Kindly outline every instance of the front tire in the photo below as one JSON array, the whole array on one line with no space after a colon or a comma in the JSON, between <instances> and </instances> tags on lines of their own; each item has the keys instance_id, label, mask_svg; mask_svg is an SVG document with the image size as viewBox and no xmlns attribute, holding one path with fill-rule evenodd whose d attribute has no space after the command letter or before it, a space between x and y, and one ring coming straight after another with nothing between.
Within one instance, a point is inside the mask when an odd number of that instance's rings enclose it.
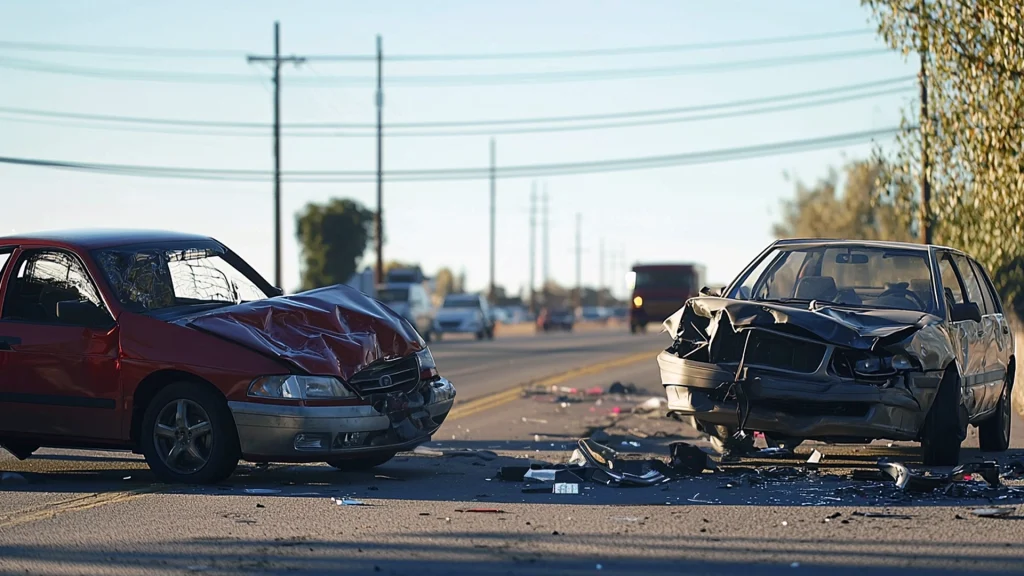
<instances>
[{"instance_id":1,"label":"front tire","mask_svg":"<svg viewBox=\"0 0 1024 576\"><path fill-rule=\"evenodd\" d=\"M1011 396L1013 379L1008 371L996 412L990 417L979 425L979 446L982 452L1004 452L1009 448L1012 416L1012 407Z\"/></svg>"},{"instance_id":2,"label":"front tire","mask_svg":"<svg viewBox=\"0 0 1024 576\"><path fill-rule=\"evenodd\" d=\"M933 403L926 418L921 441L922 461L925 466L954 466L959 464L960 451L963 438L960 414L960 380L954 369L948 369L940 384Z\"/></svg>"},{"instance_id":3,"label":"front tire","mask_svg":"<svg viewBox=\"0 0 1024 576\"><path fill-rule=\"evenodd\" d=\"M350 459L338 458L328 460L327 464L339 470L346 472L353 472L369 470L376 467L384 464L394 458L396 454L395 452L385 453Z\"/></svg>"},{"instance_id":4,"label":"front tire","mask_svg":"<svg viewBox=\"0 0 1024 576\"><path fill-rule=\"evenodd\" d=\"M177 382L159 391L146 408L139 436L141 450L149 466L160 481L167 483L208 484L223 481L233 473L238 464L240 453L236 427L224 397L214 390L189 382Z\"/></svg>"}]
</instances>

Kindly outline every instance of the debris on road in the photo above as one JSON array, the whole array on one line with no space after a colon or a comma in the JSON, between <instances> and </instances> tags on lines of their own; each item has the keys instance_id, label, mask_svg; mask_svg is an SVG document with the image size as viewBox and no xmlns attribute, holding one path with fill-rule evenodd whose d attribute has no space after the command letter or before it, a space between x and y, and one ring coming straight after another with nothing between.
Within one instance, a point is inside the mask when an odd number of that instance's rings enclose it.
<instances>
[{"instance_id":1,"label":"debris on road","mask_svg":"<svg viewBox=\"0 0 1024 576\"><path fill-rule=\"evenodd\" d=\"M579 484L575 483L555 483L552 492L555 494L579 494Z\"/></svg>"},{"instance_id":2,"label":"debris on road","mask_svg":"<svg viewBox=\"0 0 1024 576\"><path fill-rule=\"evenodd\" d=\"M248 494L259 495L263 495L278 494L282 492L281 490L277 489L251 488L243 490Z\"/></svg>"},{"instance_id":3,"label":"debris on road","mask_svg":"<svg viewBox=\"0 0 1024 576\"><path fill-rule=\"evenodd\" d=\"M638 389L636 385L632 383L624 384L620 382L616 381L609 386L608 391L609 394L629 395L638 393Z\"/></svg>"},{"instance_id":4,"label":"debris on road","mask_svg":"<svg viewBox=\"0 0 1024 576\"><path fill-rule=\"evenodd\" d=\"M12 472L3 472L0 476L0 485L21 485L28 484L28 480L23 475Z\"/></svg>"},{"instance_id":5,"label":"debris on road","mask_svg":"<svg viewBox=\"0 0 1024 576\"><path fill-rule=\"evenodd\" d=\"M972 510L972 514L976 516L986 518L1005 518L1014 514L1015 510L1014 508L980 508Z\"/></svg>"},{"instance_id":6,"label":"debris on road","mask_svg":"<svg viewBox=\"0 0 1024 576\"><path fill-rule=\"evenodd\" d=\"M336 505L343 506L371 506L359 500L349 498L336 498L332 498Z\"/></svg>"},{"instance_id":7,"label":"debris on road","mask_svg":"<svg viewBox=\"0 0 1024 576\"><path fill-rule=\"evenodd\" d=\"M429 456L452 457L475 457L487 461L492 461L499 456L495 453L488 450L478 450L466 448L455 448L449 449L433 448L425 446L418 446L412 450L414 454Z\"/></svg>"}]
</instances>

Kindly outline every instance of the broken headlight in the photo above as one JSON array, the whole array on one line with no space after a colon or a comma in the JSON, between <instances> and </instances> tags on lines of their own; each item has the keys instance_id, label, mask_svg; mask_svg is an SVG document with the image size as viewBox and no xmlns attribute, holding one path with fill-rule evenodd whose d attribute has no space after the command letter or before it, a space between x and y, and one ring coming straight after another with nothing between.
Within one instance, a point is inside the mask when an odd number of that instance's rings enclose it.
<instances>
[{"instance_id":1,"label":"broken headlight","mask_svg":"<svg viewBox=\"0 0 1024 576\"><path fill-rule=\"evenodd\" d=\"M432 354L428 348L425 348L415 354L418 362L421 380L431 380L437 377L439 374L436 368L436 364L432 355Z\"/></svg>"},{"instance_id":2,"label":"broken headlight","mask_svg":"<svg viewBox=\"0 0 1024 576\"><path fill-rule=\"evenodd\" d=\"M854 366L856 372L862 374L873 374L890 373L894 371L903 371L912 369L913 365L908 357L901 355L896 355L891 357L876 357L874 356L857 360Z\"/></svg>"},{"instance_id":3,"label":"broken headlight","mask_svg":"<svg viewBox=\"0 0 1024 576\"><path fill-rule=\"evenodd\" d=\"M332 400L353 398L357 397L337 378L321 376L287 375L276 375L257 378L251 384L248 391L248 396L271 399L289 399L302 400L311 399Z\"/></svg>"}]
</instances>

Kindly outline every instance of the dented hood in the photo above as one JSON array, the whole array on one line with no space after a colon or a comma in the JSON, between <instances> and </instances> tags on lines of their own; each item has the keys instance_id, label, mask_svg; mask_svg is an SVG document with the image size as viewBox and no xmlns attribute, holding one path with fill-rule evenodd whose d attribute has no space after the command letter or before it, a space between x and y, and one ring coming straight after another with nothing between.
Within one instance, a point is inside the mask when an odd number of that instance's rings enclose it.
<instances>
[{"instance_id":1,"label":"dented hood","mask_svg":"<svg viewBox=\"0 0 1024 576\"><path fill-rule=\"evenodd\" d=\"M346 380L368 365L380 359L406 356L423 349L426 345L416 331L402 317L379 302L352 288L342 285L336 285L287 296L282 296L220 308L200 315L179 319L176 323L230 340L255 351L280 359L309 374L334 376Z\"/></svg>"},{"instance_id":2,"label":"dented hood","mask_svg":"<svg viewBox=\"0 0 1024 576\"><path fill-rule=\"evenodd\" d=\"M820 305L813 310L777 303L745 301L714 297L699 297L689 300L683 308L664 322L665 328L673 337L678 334L679 327L689 321L687 315L710 319L719 314L725 314L734 328L765 327L784 325L795 327L820 340L846 347L862 349L872 349L878 345L902 340L928 325L941 322L940 318L930 314L916 311L881 309L847 309Z\"/></svg>"}]
</instances>

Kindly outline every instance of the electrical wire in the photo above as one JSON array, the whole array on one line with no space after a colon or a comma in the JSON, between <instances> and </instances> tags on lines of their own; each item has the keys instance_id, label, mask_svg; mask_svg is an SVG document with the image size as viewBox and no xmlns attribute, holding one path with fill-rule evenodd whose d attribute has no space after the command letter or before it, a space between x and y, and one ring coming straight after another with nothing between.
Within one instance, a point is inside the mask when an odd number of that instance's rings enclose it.
<instances>
[{"instance_id":1,"label":"electrical wire","mask_svg":"<svg viewBox=\"0 0 1024 576\"><path fill-rule=\"evenodd\" d=\"M495 167L494 174L501 179L578 175L670 167L758 158L805 151L828 149L846 145L867 143L879 137L892 136L900 132L901 127L834 135L820 138L680 154L567 163ZM0 164L49 168L127 176L194 180L268 182L273 174L269 171L233 169L212 169L105 164L10 157L0 157ZM491 167L388 171L384 173L384 180L411 182L469 180L486 179L490 177ZM282 178L293 183L366 183L376 181L376 171L310 171L283 171Z\"/></svg>"},{"instance_id":2,"label":"electrical wire","mask_svg":"<svg viewBox=\"0 0 1024 576\"><path fill-rule=\"evenodd\" d=\"M707 50L727 48L761 46L825 40L876 34L872 29L852 29L824 33L731 40L701 43L552 51L466 54L407 54L385 55L385 61L455 61L551 59L651 54ZM0 41L0 50L101 55L172 58L241 58L246 56L246 51L219 49L185 49L145 47L84 45L34 42ZM308 60L335 61L376 61L376 54L328 55L307 56Z\"/></svg>"},{"instance_id":3,"label":"electrical wire","mask_svg":"<svg viewBox=\"0 0 1024 576\"><path fill-rule=\"evenodd\" d=\"M443 87L586 82L667 77L706 73L717 73L839 61L892 53L886 49L862 49L850 51L815 53L756 59L657 67L551 71L501 74L477 74L384 76L385 83L389 86ZM42 73L78 76L98 79L154 82L252 85L256 79L251 76L238 74L112 69L70 66L57 63L0 57L0 68ZM289 78L288 83L295 86L349 86L374 85L377 78L370 76L323 76L315 78Z\"/></svg>"},{"instance_id":4,"label":"electrical wire","mask_svg":"<svg viewBox=\"0 0 1024 576\"><path fill-rule=\"evenodd\" d=\"M391 131L419 128L472 128L565 123L653 117L695 113L792 101L861 91L867 89L906 84L917 79L912 76L903 76L862 83L844 85L815 90L681 107L581 115L503 119L488 119L453 121L399 122L385 124L385 130L394 137ZM0 114L46 119L75 120L149 126L186 127L204 128L203 133L209 133L209 129L253 130L270 131L273 124L257 122L240 122L155 118L113 115L75 113L0 106ZM340 129L375 130L377 125L370 123L349 123L308 122L282 124L282 130L325 130ZM197 132L177 131L166 133L183 134L193 134ZM223 135L246 135L226 131Z\"/></svg>"},{"instance_id":5,"label":"electrical wire","mask_svg":"<svg viewBox=\"0 0 1024 576\"><path fill-rule=\"evenodd\" d=\"M912 86L905 86L786 104L748 108L714 113L685 116L647 118L635 120L585 124L577 124L531 127L527 128L503 127L487 129L396 131L385 125L384 136L390 138L454 137L571 132L650 126L659 126L766 114L806 109L890 95L905 93ZM194 129L178 129L143 127L137 125L113 126L82 124L70 124L52 119L20 118L3 115L4 109L0 107L0 120L66 127L133 132L204 136L252 137L266 138L271 136L271 125L260 125L261 132L227 130L214 128ZM376 138L376 132L291 131L282 129L282 136L305 138Z\"/></svg>"}]
</instances>

